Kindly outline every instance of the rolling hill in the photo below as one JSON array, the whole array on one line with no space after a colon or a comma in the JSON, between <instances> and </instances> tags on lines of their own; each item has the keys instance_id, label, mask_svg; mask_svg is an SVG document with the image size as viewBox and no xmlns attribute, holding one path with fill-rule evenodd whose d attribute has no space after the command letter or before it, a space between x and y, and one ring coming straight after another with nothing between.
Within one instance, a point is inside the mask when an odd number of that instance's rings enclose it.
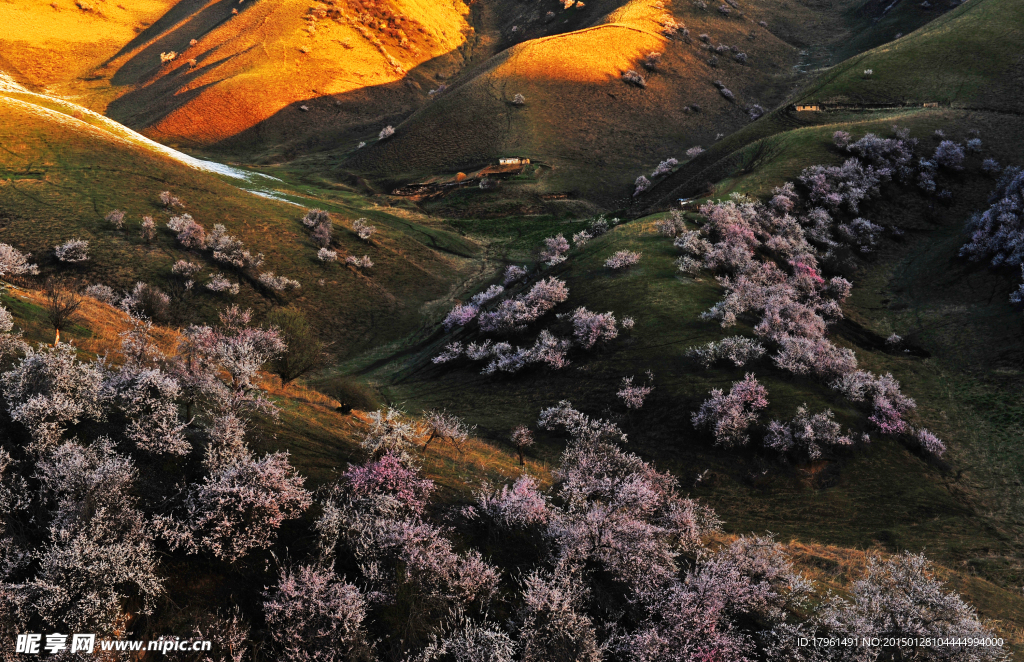
<instances>
[{"instance_id":1,"label":"rolling hill","mask_svg":"<svg viewBox=\"0 0 1024 662\"><path fill-rule=\"evenodd\" d=\"M178 258L202 262L206 277L221 270L206 254L181 249L164 225L169 216L187 211L208 228L220 222L249 248L266 256L264 268L300 281L301 289L283 298L260 289L250 275L227 273L243 285L237 302L261 311L290 302L304 310L340 357L418 327L422 305L447 296L450 288L478 270L480 248L426 219L427 225L377 210L340 190L321 199L267 192L267 185L285 187L284 183L257 174L199 161L154 145L111 121L72 104L7 87L0 91L0 133L5 150L0 167L0 240L33 254L46 274L61 274L85 284L100 283L124 289L141 280L170 291L179 286L169 269ZM343 254L369 255L376 267L366 271L320 261L300 217L313 205L335 211L334 249ZM208 317L229 301L198 287L182 313L187 320ZM80 265L62 265L53 256L53 247L73 237L89 241L90 260ZM380 230L370 243L361 241L345 226L358 217L370 218ZM139 237L142 216L157 220L158 237L149 244ZM116 230L103 216L115 208L127 211L125 230ZM184 209L165 208L156 197L167 189L184 201Z\"/></svg>"},{"instance_id":2,"label":"rolling hill","mask_svg":"<svg viewBox=\"0 0 1024 662\"><path fill-rule=\"evenodd\" d=\"M1019 312L1005 298L1018 274L997 272L960 260L964 219L984 205L995 182L981 170L982 157L1020 164L1024 0L972 0L948 11L906 2L737 0L721 7L639 0L540 4L346 0L148 1L125 8L109 0L41 4L14 0L0 7L0 115L0 241L32 253L46 275L125 289L142 280L172 293L176 301L158 336L170 343L179 325L208 320L232 301L263 313L286 305L300 308L330 345L331 365L291 388L264 381L282 411L280 421L262 419L251 443L259 451L287 450L315 486L331 481L346 462L360 459L366 412L340 413L337 385L357 391L360 410L391 403L412 413L443 408L477 427L465 450L437 446L417 456L442 489L440 509L464 506L482 481L505 482L520 473L507 437L515 425L535 427L539 411L567 398L587 413L615 418L629 435L628 449L676 476L683 490L715 508L728 536L772 530L821 589L849 590L850 569L871 554L922 550L944 566L941 572L1021 651L1024 616L1022 547L1024 378ZM722 297L722 284L707 273L683 275L674 263L680 252L654 226L685 197L695 203L740 194L764 200L810 165L842 163L832 133L894 135L894 124L911 131L924 158L937 146L936 129L960 143L977 134L985 147L961 172L941 175L951 197L942 203L911 186L891 186L861 213L891 229L873 255L852 257L830 268L855 283L832 338L875 374L892 373L918 405L911 423L937 432L950 450L938 461L889 436L818 461L781 460L760 450L717 448L690 417L713 388L726 388L754 368L771 399L762 419L788 419L799 405L834 410L837 421L858 435L869 429L862 411L831 389L762 361L753 368L699 368L687 350L735 333L699 316ZM566 369L530 368L515 376L483 375L477 367L432 362L450 340L479 340L469 332L441 330L441 319L455 305L499 282L508 263L564 279L571 293L558 315L582 306L637 322L598 352L576 353ZM267 258L263 269L299 280L298 291L273 293L248 273L226 272L242 286L237 296L185 290L169 269L180 258L202 263L205 277L223 269L204 251L186 251L165 227L170 216L184 211L209 228L216 222ZM509 154L532 158L532 173L492 190L468 187L423 207L386 195L395 185L472 170ZM91 300L81 323L68 333L85 353L101 355L125 324L119 312ZM301 217L314 206L333 212L335 251L372 257L371 269L320 262ZM541 268L537 253L545 237L584 231L605 209L618 209L610 231L573 250L562 264ZM49 341L37 279L1 294L30 341ZM547 485L565 444L564 438L539 430L525 470ZM616 393L624 377L639 377L651 370L654 394L642 410L627 410ZM72 237L89 240L89 261L69 266L53 258L54 246ZM613 273L604 261L621 249L643 253L636 268ZM367 242L350 230L355 219L366 218L380 230ZM667 156L684 161L661 179L650 173ZM633 197L633 181L640 173L655 179L652 190ZM140 238L142 216L158 220L155 241ZM163 144L223 157L231 165L197 159ZM123 231L103 219L114 208L128 212ZM181 210L160 204L162 190L183 199ZM895 333L914 351L895 351L884 342ZM185 580L171 587L176 600L197 588ZM645 77L643 86L623 81L630 69ZM707 151L687 161L684 151L698 144ZM797 104L826 106L827 111L796 112ZM378 140L379 129L391 124L396 134ZM755 103L770 112L752 122Z\"/></svg>"},{"instance_id":3,"label":"rolling hill","mask_svg":"<svg viewBox=\"0 0 1024 662\"><path fill-rule=\"evenodd\" d=\"M34 2L5 3L0 9L0 66L23 83L76 97L81 103L166 144L210 147L244 134L229 146L255 152L328 132L379 124L388 118L406 112L427 96L428 89L460 69L476 42L464 3L407 1L390 3L362 0L308 3L297 0L156 2L134 3L129 11L111 1L79 2L61 0L46 4ZM283 121L261 127L255 135L246 131L284 111Z\"/></svg>"}]
</instances>

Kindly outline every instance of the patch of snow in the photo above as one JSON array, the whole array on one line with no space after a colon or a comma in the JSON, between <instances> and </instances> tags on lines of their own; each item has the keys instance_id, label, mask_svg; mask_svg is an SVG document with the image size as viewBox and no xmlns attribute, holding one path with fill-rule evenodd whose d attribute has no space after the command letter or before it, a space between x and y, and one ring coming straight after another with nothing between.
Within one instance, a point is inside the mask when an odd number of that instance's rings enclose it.
<instances>
[{"instance_id":1,"label":"patch of snow","mask_svg":"<svg viewBox=\"0 0 1024 662\"><path fill-rule=\"evenodd\" d=\"M92 128L102 130L115 139L156 152L193 168L252 183L265 179L275 181L282 181L275 177L193 157L152 140L141 134L105 116L59 97L31 92L19 84L8 74L0 72L0 92L14 93L23 97L35 98L43 102L65 108L67 112L58 111L12 97L7 97L9 101L24 105L37 114L44 115L65 125L79 127L83 124ZM89 118L91 123L68 114L73 113Z\"/></svg>"}]
</instances>

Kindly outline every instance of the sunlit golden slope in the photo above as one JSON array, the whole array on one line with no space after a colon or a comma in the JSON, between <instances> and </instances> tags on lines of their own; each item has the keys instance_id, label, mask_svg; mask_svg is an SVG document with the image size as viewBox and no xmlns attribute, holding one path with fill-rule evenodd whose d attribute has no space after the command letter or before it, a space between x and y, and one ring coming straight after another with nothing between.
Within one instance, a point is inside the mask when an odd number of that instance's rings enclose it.
<instances>
[{"instance_id":1,"label":"sunlit golden slope","mask_svg":"<svg viewBox=\"0 0 1024 662\"><path fill-rule=\"evenodd\" d=\"M686 148L713 143L718 133L727 133L749 122L748 108L756 103L768 108L782 99L797 51L774 37L751 16L723 16L694 9L688 4L673 14L656 0L634 0L612 11L592 27L522 42L497 55L481 70L396 127L395 136L360 149L346 164L357 172L387 181L403 181L435 172L471 169L505 155L525 155L552 167L540 186L544 191L572 191L587 197L629 197L631 181L641 174L649 175L660 160L672 156L683 160ZM713 47L722 43L748 55L747 64L738 63L731 48L716 55L698 37L706 32ZM621 76L632 69L646 77L646 87L627 84ZM643 59L651 52L662 53L661 63L651 72L642 66ZM672 21L688 27L689 37L681 30L668 37L666 27ZM713 84L720 80L735 96L728 101ZM525 106L512 103L516 94L525 96ZM708 62L716 56L717 67Z\"/></svg>"},{"instance_id":2,"label":"sunlit golden slope","mask_svg":"<svg viewBox=\"0 0 1024 662\"><path fill-rule=\"evenodd\" d=\"M9 66L22 82L53 86L53 91L79 95L85 104L162 142L201 146L217 144L284 110L292 112L283 135L256 136L274 142L353 122L377 122L377 118L410 111L437 77L448 77L462 65L461 49L474 37L466 19L470 9L460 0L322 0L243 0L142 1L131 11L118 9L112 0L89 0L97 8L84 12L68 0L57 0L54 8L33 0L0 4L0 19L13 24L0 28L1 69ZM75 62L69 70L39 64L56 57ZM394 83L396 88L378 96L357 94L360 89L378 89Z\"/></svg>"},{"instance_id":3,"label":"sunlit golden slope","mask_svg":"<svg viewBox=\"0 0 1024 662\"><path fill-rule=\"evenodd\" d=\"M175 5L175 0L132 0L128 3L109 0L4 0L0 5L0 68L23 84L34 87L61 85L90 74L93 68L112 56Z\"/></svg>"}]
</instances>

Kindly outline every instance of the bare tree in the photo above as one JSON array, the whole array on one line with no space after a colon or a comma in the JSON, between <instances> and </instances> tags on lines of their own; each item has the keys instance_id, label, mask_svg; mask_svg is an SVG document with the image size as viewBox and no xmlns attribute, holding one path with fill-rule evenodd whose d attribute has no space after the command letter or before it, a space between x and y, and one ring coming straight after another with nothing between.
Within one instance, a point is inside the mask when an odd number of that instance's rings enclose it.
<instances>
[{"instance_id":1,"label":"bare tree","mask_svg":"<svg viewBox=\"0 0 1024 662\"><path fill-rule=\"evenodd\" d=\"M45 309L47 320L56 331L54 345L58 344L60 337L60 331L73 322L83 301L82 297L75 290L70 288L64 281L51 278L47 280L44 292L46 296Z\"/></svg>"}]
</instances>

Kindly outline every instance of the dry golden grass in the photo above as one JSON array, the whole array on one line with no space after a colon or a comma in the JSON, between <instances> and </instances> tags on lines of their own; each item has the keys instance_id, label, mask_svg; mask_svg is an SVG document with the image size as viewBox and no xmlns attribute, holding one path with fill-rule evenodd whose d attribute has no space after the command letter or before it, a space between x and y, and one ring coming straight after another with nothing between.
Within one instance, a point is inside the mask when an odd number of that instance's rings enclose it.
<instances>
[{"instance_id":1,"label":"dry golden grass","mask_svg":"<svg viewBox=\"0 0 1024 662\"><path fill-rule=\"evenodd\" d=\"M83 297L83 303L73 321L75 327L62 333L62 341L71 340L80 351L97 356L108 355L115 363L120 360L120 335L133 327L129 316L124 311L88 297ZM149 336L165 355L172 353L177 344L179 334L177 330L154 325ZM54 338L54 332L45 320L20 318L16 321L30 339ZM44 292L7 285L9 296L45 310L46 296Z\"/></svg>"},{"instance_id":2,"label":"dry golden grass","mask_svg":"<svg viewBox=\"0 0 1024 662\"><path fill-rule=\"evenodd\" d=\"M508 483L525 473L533 476L542 489L552 485L551 467L544 462L527 459L524 466L520 466L517 455L509 449L502 449L473 436L458 447L435 440L424 450L421 446L428 441L423 426L417 421L419 436L415 439L419 447L418 456L422 464L423 473L437 483L444 494L450 497L465 497L486 482L492 485ZM369 412L353 411L351 422L361 437L369 427Z\"/></svg>"}]
</instances>

